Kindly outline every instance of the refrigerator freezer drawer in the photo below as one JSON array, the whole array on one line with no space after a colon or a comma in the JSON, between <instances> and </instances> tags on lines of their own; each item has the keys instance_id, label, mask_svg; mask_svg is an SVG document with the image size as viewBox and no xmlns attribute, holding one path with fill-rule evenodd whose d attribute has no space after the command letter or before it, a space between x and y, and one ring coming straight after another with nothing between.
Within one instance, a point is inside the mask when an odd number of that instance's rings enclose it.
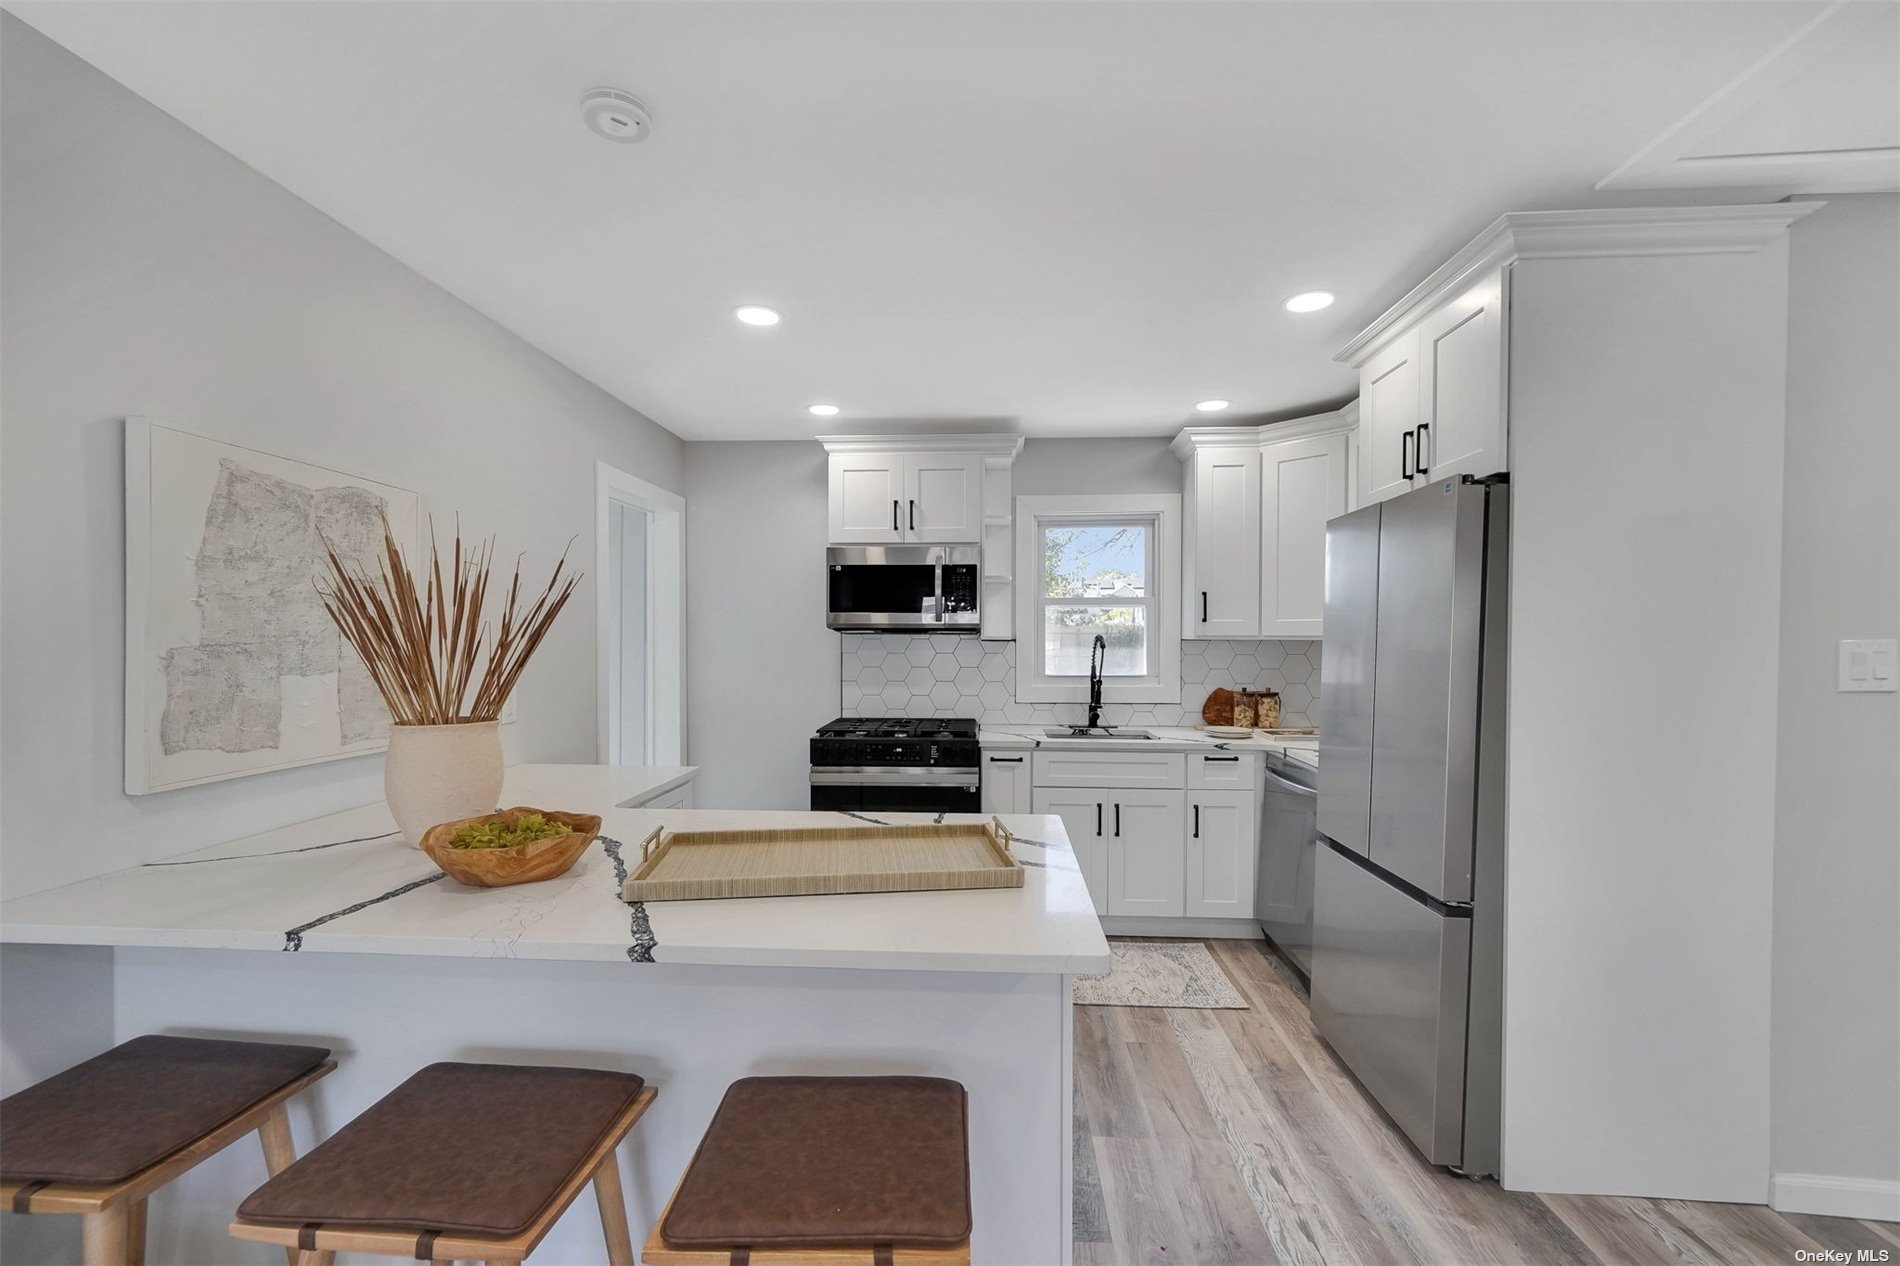
<instances>
[{"instance_id":1,"label":"refrigerator freezer drawer","mask_svg":"<svg viewBox=\"0 0 1900 1266\"><path fill-rule=\"evenodd\" d=\"M1423 1154L1433 1164L1462 1165L1467 1013L1471 919L1441 914L1323 843L1316 851L1313 961L1311 971L1311 1015L1319 1032Z\"/></svg>"}]
</instances>

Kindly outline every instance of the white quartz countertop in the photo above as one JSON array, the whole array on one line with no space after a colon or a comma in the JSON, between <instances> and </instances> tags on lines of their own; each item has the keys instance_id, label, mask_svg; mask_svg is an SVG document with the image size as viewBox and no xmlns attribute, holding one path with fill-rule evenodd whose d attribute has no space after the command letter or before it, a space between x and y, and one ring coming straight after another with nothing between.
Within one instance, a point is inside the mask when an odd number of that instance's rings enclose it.
<instances>
[{"instance_id":1,"label":"white quartz countertop","mask_svg":"<svg viewBox=\"0 0 1900 1266\"><path fill-rule=\"evenodd\" d=\"M513 766L507 773L502 802L602 814L602 838L560 879L497 889L469 888L443 876L425 854L402 843L383 804L371 805L0 903L0 941L24 943L700 964L1073 974L1105 971L1109 949L1058 817L1005 816L1027 874L1024 888L625 904L618 895L625 867L637 860L639 841L658 824L680 829L776 827L863 820L853 815L766 811L648 810L615 806L661 794L693 776L694 770L583 766ZM889 814L874 821L930 821L930 816Z\"/></svg>"},{"instance_id":2,"label":"white quartz countertop","mask_svg":"<svg viewBox=\"0 0 1900 1266\"><path fill-rule=\"evenodd\" d=\"M1135 726L1157 736L1151 739L1083 738L1050 737L1043 733L1047 726L982 727L978 738L984 749L1007 750L1042 748L1062 750L1189 751L1213 748L1222 750L1276 752L1317 767L1318 757L1318 735L1271 735L1257 730L1253 738L1242 740L1220 739L1192 727Z\"/></svg>"}]
</instances>

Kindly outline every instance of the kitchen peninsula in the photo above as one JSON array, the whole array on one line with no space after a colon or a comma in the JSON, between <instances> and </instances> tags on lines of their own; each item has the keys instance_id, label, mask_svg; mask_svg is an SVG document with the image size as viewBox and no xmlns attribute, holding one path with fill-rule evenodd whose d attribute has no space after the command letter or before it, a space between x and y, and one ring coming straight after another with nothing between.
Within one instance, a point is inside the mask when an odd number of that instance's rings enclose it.
<instances>
[{"instance_id":1,"label":"kitchen peninsula","mask_svg":"<svg viewBox=\"0 0 1900 1266\"><path fill-rule=\"evenodd\" d=\"M756 1074L903 1073L952 1077L969 1088L975 1259L1002 1264L1070 1261L1071 979L1107 969L1109 951L1058 818L1006 816L1027 874L1021 889L624 904L619 884L649 830L850 823L845 815L620 807L627 780L653 771L529 765L511 770L503 802L602 813L602 839L562 878L505 889L472 889L443 878L425 855L400 843L383 805L372 805L0 904L10 986L46 987L75 957L109 954L114 1040L154 1032L308 1041L334 1048L341 1067L292 1114L300 1147L313 1145L420 1066L443 1059L568 1063L637 1071L659 1088L659 1098L628 1142L629 1211L637 1229L653 1223L729 1082ZM155 1260L246 1261L246 1248L221 1233L233 1204L262 1179L257 1158L240 1147L213 1159L156 1198L151 1213ZM549 1261L589 1260L599 1236L584 1208L557 1226L538 1254Z\"/></svg>"}]
</instances>

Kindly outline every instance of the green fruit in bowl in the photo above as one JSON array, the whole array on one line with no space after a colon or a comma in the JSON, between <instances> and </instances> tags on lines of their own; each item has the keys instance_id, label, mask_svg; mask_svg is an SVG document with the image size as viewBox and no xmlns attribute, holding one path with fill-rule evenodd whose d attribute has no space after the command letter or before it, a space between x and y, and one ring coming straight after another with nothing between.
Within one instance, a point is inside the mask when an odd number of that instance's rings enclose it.
<instances>
[{"instance_id":1,"label":"green fruit in bowl","mask_svg":"<svg viewBox=\"0 0 1900 1266\"><path fill-rule=\"evenodd\" d=\"M458 829L448 842L449 847L465 849L493 849L508 848L571 833L574 828L538 813L529 812L519 815L511 826L506 820L472 822Z\"/></svg>"}]
</instances>

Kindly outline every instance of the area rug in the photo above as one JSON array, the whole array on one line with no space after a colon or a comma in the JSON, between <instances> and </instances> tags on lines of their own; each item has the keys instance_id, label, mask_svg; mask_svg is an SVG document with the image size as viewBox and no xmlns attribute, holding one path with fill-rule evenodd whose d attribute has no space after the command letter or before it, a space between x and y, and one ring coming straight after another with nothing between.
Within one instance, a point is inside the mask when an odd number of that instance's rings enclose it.
<instances>
[{"instance_id":1,"label":"area rug","mask_svg":"<svg viewBox=\"0 0 1900 1266\"><path fill-rule=\"evenodd\" d=\"M1074 987L1074 1002L1087 1005L1220 1009L1248 1009L1248 1005L1205 946L1198 942L1110 942L1112 966L1105 976L1076 979Z\"/></svg>"}]
</instances>

